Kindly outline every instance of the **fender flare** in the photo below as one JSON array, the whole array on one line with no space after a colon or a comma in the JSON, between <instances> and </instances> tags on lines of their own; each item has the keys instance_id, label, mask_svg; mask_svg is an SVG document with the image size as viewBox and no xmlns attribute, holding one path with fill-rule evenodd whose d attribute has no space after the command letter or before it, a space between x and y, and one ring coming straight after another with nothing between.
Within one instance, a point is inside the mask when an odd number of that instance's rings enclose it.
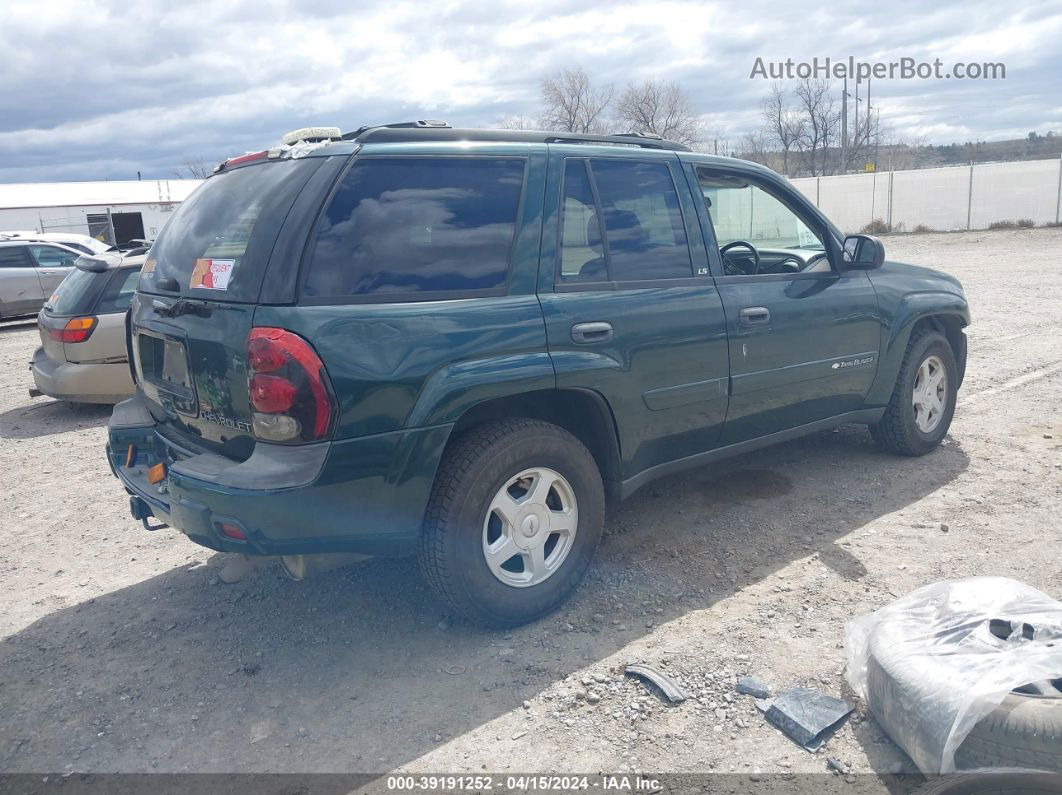
<instances>
[{"instance_id":1,"label":"fender flare","mask_svg":"<svg viewBox=\"0 0 1062 795\"><path fill-rule=\"evenodd\" d=\"M904 297L897 306L896 310L883 328L881 353L876 377L867 395L866 402L868 406L886 405L890 399L911 334L916 324L925 318L942 316L958 320L961 328L967 326L970 321L969 307L965 298L958 294L944 291L932 291L915 293ZM956 351L956 358L965 362L965 351Z\"/></svg>"}]
</instances>

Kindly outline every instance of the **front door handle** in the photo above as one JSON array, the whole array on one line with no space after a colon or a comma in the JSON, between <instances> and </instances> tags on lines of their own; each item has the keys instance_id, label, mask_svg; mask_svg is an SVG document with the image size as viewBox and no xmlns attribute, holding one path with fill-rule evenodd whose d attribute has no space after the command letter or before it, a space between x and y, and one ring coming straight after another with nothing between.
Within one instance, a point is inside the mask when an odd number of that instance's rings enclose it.
<instances>
[{"instance_id":1,"label":"front door handle","mask_svg":"<svg viewBox=\"0 0 1062 795\"><path fill-rule=\"evenodd\" d=\"M749 307L741 309L739 313L739 321L741 325L750 326L764 325L770 322L770 311L765 307L759 306L757 307Z\"/></svg>"},{"instance_id":2,"label":"front door handle","mask_svg":"<svg viewBox=\"0 0 1062 795\"><path fill-rule=\"evenodd\" d=\"M575 324L571 328L571 337L574 342L581 344L588 344L604 342L610 340L613 334L613 328L611 324L607 322L587 322Z\"/></svg>"}]
</instances>

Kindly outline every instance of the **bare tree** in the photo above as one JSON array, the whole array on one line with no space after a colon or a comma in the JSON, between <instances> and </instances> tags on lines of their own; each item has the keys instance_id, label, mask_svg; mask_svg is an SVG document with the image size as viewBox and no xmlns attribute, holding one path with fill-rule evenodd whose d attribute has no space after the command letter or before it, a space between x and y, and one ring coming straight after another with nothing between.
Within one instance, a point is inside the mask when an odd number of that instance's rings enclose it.
<instances>
[{"instance_id":1,"label":"bare tree","mask_svg":"<svg viewBox=\"0 0 1062 795\"><path fill-rule=\"evenodd\" d=\"M566 68L542 81L540 88L542 111L540 122L544 129L563 132L600 133L606 130L606 115L613 98L614 91L612 86L594 86L590 78L582 68Z\"/></svg>"},{"instance_id":2,"label":"bare tree","mask_svg":"<svg viewBox=\"0 0 1062 795\"><path fill-rule=\"evenodd\" d=\"M218 161L212 161L203 156L187 157L183 163L182 167L176 169L174 173L178 179L205 179L211 175Z\"/></svg>"},{"instance_id":3,"label":"bare tree","mask_svg":"<svg viewBox=\"0 0 1062 795\"><path fill-rule=\"evenodd\" d=\"M616 120L632 131L655 133L665 138L689 145L705 140L706 127L700 115L696 112L689 96L677 83L648 80L640 84L630 84L617 101Z\"/></svg>"},{"instance_id":4,"label":"bare tree","mask_svg":"<svg viewBox=\"0 0 1062 795\"><path fill-rule=\"evenodd\" d=\"M736 154L737 157L755 162L770 167L775 153L770 150L768 135L762 131L746 132L740 140Z\"/></svg>"},{"instance_id":5,"label":"bare tree","mask_svg":"<svg viewBox=\"0 0 1062 795\"><path fill-rule=\"evenodd\" d=\"M805 165L813 176L829 173L829 149L836 143L839 115L835 110L834 97L830 94L828 81L806 79L799 82L794 91L794 95L798 101L803 128L797 143L805 156Z\"/></svg>"},{"instance_id":6,"label":"bare tree","mask_svg":"<svg viewBox=\"0 0 1062 795\"><path fill-rule=\"evenodd\" d=\"M499 120L497 124L497 129L510 130L532 130L537 128L536 123L529 117L522 115L508 115Z\"/></svg>"},{"instance_id":7,"label":"bare tree","mask_svg":"<svg viewBox=\"0 0 1062 795\"><path fill-rule=\"evenodd\" d=\"M781 165L783 175L789 176L790 163L789 159L790 153L794 148L799 146L804 133L804 120L800 114L790 109L787 104L785 94L780 83L775 81L772 85L770 94L764 99L762 108L766 129L767 142L777 146L781 153L782 161Z\"/></svg>"}]
</instances>

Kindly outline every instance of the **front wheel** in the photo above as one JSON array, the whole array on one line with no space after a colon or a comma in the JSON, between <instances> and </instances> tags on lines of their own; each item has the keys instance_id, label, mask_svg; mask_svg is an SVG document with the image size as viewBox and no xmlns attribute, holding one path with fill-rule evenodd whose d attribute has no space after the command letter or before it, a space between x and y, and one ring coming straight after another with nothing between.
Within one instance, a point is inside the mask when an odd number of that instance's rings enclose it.
<instances>
[{"instance_id":1,"label":"front wheel","mask_svg":"<svg viewBox=\"0 0 1062 795\"><path fill-rule=\"evenodd\" d=\"M419 564L431 586L453 612L475 622L491 626L515 626L536 619L559 606L583 578L601 536L604 516L604 490L598 467L586 447L567 431L545 422L519 419L486 424L463 435L449 447L437 474L418 549Z\"/></svg>"},{"instance_id":2,"label":"front wheel","mask_svg":"<svg viewBox=\"0 0 1062 795\"><path fill-rule=\"evenodd\" d=\"M952 349L946 338L938 332L926 329L912 335L899 372L893 394L881 420L870 428L873 437L882 448L894 453L911 456L921 456L938 446L948 431L954 414L958 384L958 370Z\"/></svg>"}]
</instances>

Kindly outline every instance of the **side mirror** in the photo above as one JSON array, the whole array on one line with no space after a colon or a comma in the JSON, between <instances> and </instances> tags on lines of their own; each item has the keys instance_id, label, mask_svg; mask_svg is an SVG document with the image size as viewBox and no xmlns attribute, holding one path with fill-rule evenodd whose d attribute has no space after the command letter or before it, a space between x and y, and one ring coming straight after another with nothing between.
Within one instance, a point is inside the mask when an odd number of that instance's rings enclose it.
<instances>
[{"instance_id":1,"label":"side mirror","mask_svg":"<svg viewBox=\"0 0 1062 795\"><path fill-rule=\"evenodd\" d=\"M885 252L883 243L875 236L859 234L846 237L844 241L844 261L847 266L860 269L876 269L881 267L884 262Z\"/></svg>"}]
</instances>

